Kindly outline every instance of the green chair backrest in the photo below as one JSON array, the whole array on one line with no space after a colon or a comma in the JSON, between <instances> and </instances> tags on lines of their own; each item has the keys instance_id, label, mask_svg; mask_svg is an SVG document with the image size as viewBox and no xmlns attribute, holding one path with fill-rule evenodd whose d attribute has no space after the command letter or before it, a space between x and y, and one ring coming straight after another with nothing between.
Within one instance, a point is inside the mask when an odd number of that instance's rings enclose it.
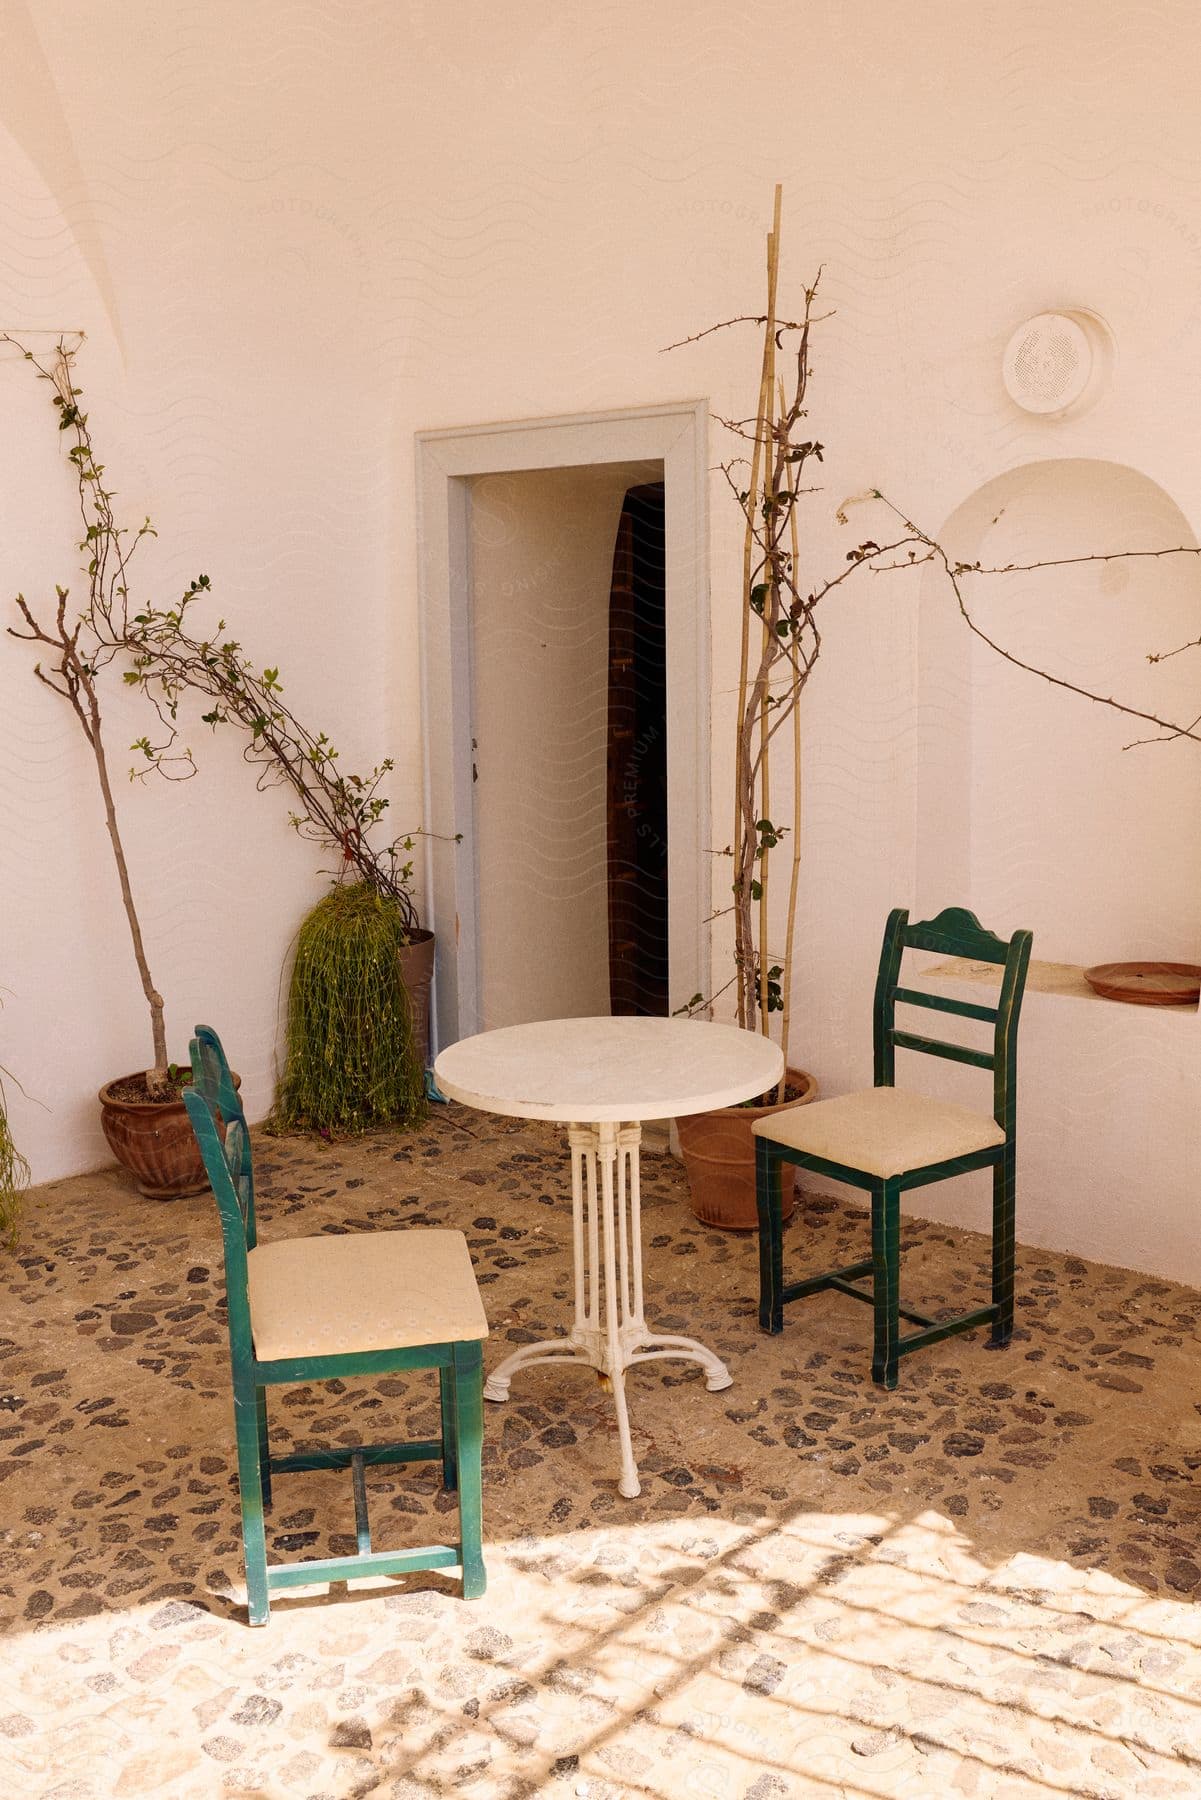
<instances>
[{"instance_id":1,"label":"green chair backrest","mask_svg":"<svg viewBox=\"0 0 1201 1800\"><path fill-rule=\"evenodd\" d=\"M192 1088L203 1095L211 1113L218 1114L227 1123L223 1156L233 1185L245 1232L248 1250L256 1246L253 1162L249 1135L241 1102L219 1037L213 1028L197 1024L189 1047L193 1076Z\"/></svg>"},{"instance_id":2,"label":"green chair backrest","mask_svg":"<svg viewBox=\"0 0 1201 1800\"><path fill-rule=\"evenodd\" d=\"M993 1072L994 1118L1010 1139L1014 1133L1016 1106L1016 1035L1032 943L1032 932L1019 929L1007 942L988 930L968 910L952 906L933 919L911 925L906 908L891 912L886 927L874 999L874 1085L895 1086L895 1050L899 1047L970 1064ZM1002 966L1001 993L996 1007L983 1006L899 985L903 952L908 948ZM899 1029L894 1021L897 1002L989 1023L994 1026L992 1051L984 1051Z\"/></svg>"},{"instance_id":3,"label":"green chair backrest","mask_svg":"<svg viewBox=\"0 0 1201 1800\"><path fill-rule=\"evenodd\" d=\"M207 1026L198 1026L189 1046L194 1080L181 1092L220 1214L223 1239L229 1327L234 1352L250 1353L247 1251L255 1247L254 1183L251 1144L244 1115L218 1035ZM225 1126L223 1142L221 1120Z\"/></svg>"}]
</instances>

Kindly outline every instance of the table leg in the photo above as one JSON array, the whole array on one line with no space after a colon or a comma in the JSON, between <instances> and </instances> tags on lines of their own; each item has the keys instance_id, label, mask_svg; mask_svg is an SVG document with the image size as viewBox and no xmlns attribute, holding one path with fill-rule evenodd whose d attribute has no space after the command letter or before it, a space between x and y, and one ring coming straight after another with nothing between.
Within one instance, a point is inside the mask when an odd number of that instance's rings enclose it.
<instances>
[{"instance_id":1,"label":"table leg","mask_svg":"<svg viewBox=\"0 0 1201 1800\"><path fill-rule=\"evenodd\" d=\"M698 1362L705 1371L707 1389L717 1392L731 1385L732 1377L717 1355L692 1338L649 1331L644 1317L640 1177L640 1125L606 1123L569 1126L572 1173L574 1297L574 1325L567 1335L523 1346L502 1361L485 1383L485 1397L496 1402L508 1399L512 1375L524 1365L537 1362L568 1362L589 1365L611 1380L617 1417L621 1467L619 1490L625 1498L639 1495L640 1486L633 1452L624 1385L624 1371L634 1363L675 1357Z\"/></svg>"},{"instance_id":2,"label":"table leg","mask_svg":"<svg viewBox=\"0 0 1201 1800\"><path fill-rule=\"evenodd\" d=\"M630 1235L627 1223L626 1177L629 1156L621 1137L632 1131L634 1135L633 1154L636 1159L638 1127L623 1129L613 1124L603 1123L598 1128L594 1156L600 1172L603 1249L603 1297L605 1309L604 1343L596 1346L603 1354L603 1365L610 1376L617 1419L621 1467L618 1491L625 1497L637 1497L641 1491L633 1450L624 1385L625 1355L624 1332L641 1322L641 1293L635 1297L636 1315L630 1319L629 1251ZM617 1258L617 1244L621 1247L620 1271ZM620 1204L620 1229L616 1223Z\"/></svg>"},{"instance_id":3,"label":"table leg","mask_svg":"<svg viewBox=\"0 0 1201 1800\"><path fill-rule=\"evenodd\" d=\"M599 1232L596 1189L595 1130L590 1126L569 1126L572 1180L573 1232L574 1326L568 1335L524 1345L504 1359L488 1377L483 1390L486 1399L497 1402L508 1400L512 1374L530 1362L567 1362L602 1368L594 1355L598 1340L595 1291L599 1276Z\"/></svg>"}]
</instances>

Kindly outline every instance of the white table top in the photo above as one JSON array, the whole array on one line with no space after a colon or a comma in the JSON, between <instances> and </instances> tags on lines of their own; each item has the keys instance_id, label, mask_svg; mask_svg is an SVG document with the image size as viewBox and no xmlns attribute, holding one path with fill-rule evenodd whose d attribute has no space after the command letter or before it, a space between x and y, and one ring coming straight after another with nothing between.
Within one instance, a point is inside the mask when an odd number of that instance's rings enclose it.
<instances>
[{"instance_id":1,"label":"white table top","mask_svg":"<svg viewBox=\"0 0 1201 1800\"><path fill-rule=\"evenodd\" d=\"M780 1048L764 1036L729 1025L690 1020L624 1016L541 1021L497 1029L462 1040L440 1052L433 1067L437 1086L450 1098L483 1110L509 1116L585 1124L606 1121L634 1122L702 1112L754 1098L777 1084L784 1066Z\"/></svg>"}]
</instances>

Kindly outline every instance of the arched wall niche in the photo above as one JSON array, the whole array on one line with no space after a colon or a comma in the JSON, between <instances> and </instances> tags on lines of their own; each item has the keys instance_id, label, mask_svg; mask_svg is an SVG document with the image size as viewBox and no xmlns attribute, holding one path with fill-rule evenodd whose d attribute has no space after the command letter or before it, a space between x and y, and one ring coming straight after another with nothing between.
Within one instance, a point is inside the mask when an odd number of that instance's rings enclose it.
<instances>
[{"instance_id":1,"label":"arched wall niche","mask_svg":"<svg viewBox=\"0 0 1201 1800\"><path fill-rule=\"evenodd\" d=\"M1143 957L1201 962L1201 746L1185 739L1126 750L1132 740L1156 735L1155 728L1064 691L1010 664L966 629L947 582L931 566L922 578L917 645L918 765L915 872L919 914L964 901L999 932L1030 926L1038 959L1078 965ZM1191 723L1201 712L1201 649L1153 664L1146 658L1201 637L1201 556L1098 562L999 576L966 578L964 591L975 620L996 642L1038 667L1171 720ZM1117 462L1078 458L1038 461L1007 472L978 487L947 519L940 538L952 557L989 566L1198 543L1188 521L1168 492L1140 471Z\"/></svg>"}]
</instances>

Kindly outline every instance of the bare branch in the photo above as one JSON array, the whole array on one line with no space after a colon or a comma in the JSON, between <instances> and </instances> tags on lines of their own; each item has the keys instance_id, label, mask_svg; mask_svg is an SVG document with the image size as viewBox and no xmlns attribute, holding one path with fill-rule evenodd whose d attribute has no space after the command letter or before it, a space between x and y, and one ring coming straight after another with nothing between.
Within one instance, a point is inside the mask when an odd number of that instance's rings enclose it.
<instances>
[{"instance_id":1,"label":"bare branch","mask_svg":"<svg viewBox=\"0 0 1201 1800\"><path fill-rule=\"evenodd\" d=\"M957 565L957 573L991 575L1038 571L1075 565L1144 559L1157 559L1182 555L1193 556L1201 555L1201 546L1178 545L1146 550L1128 549L1105 553L1083 553L1065 557L1041 559L1030 563L1012 563L994 566L983 566L978 563Z\"/></svg>"},{"instance_id":2,"label":"bare branch","mask_svg":"<svg viewBox=\"0 0 1201 1800\"><path fill-rule=\"evenodd\" d=\"M720 322L682 339L661 348L660 353L664 353L699 341L714 333L742 323L750 323L762 327L767 321L767 314L759 315L740 315ZM776 321L776 331L801 329L803 322L793 321Z\"/></svg>"},{"instance_id":3,"label":"bare branch","mask_svg":"<svg viewBox=\"0 0 1201 1800\"><path fill-rule=\"evenodd\" d=\"M912 536L926 544L932 558L942 566L955 598L958 611L970 631L1002 659L1052 685L1089 701L1151 724L1165 736L1161 739L1134 740L1135 744L1185 738L1201 743L1200 719L1184 726L1112 696L1105 696L1028 661L1003 646L981 627L971 614L960 584L962 573L997 573L1022 572L1044 566L1039 564L1024 565L990 571L954 562L938 542L924 533L882 493L877 498L901 521ZM1117 560L1126 553L1118 552L1096 557L1078 557L1060 560L1073 562ZM1177 547L1163 554L1201 554L1201 550ZM1134 556L1160 554L1153 552L1129 552Z\"/></svg>"}]
</instances>

